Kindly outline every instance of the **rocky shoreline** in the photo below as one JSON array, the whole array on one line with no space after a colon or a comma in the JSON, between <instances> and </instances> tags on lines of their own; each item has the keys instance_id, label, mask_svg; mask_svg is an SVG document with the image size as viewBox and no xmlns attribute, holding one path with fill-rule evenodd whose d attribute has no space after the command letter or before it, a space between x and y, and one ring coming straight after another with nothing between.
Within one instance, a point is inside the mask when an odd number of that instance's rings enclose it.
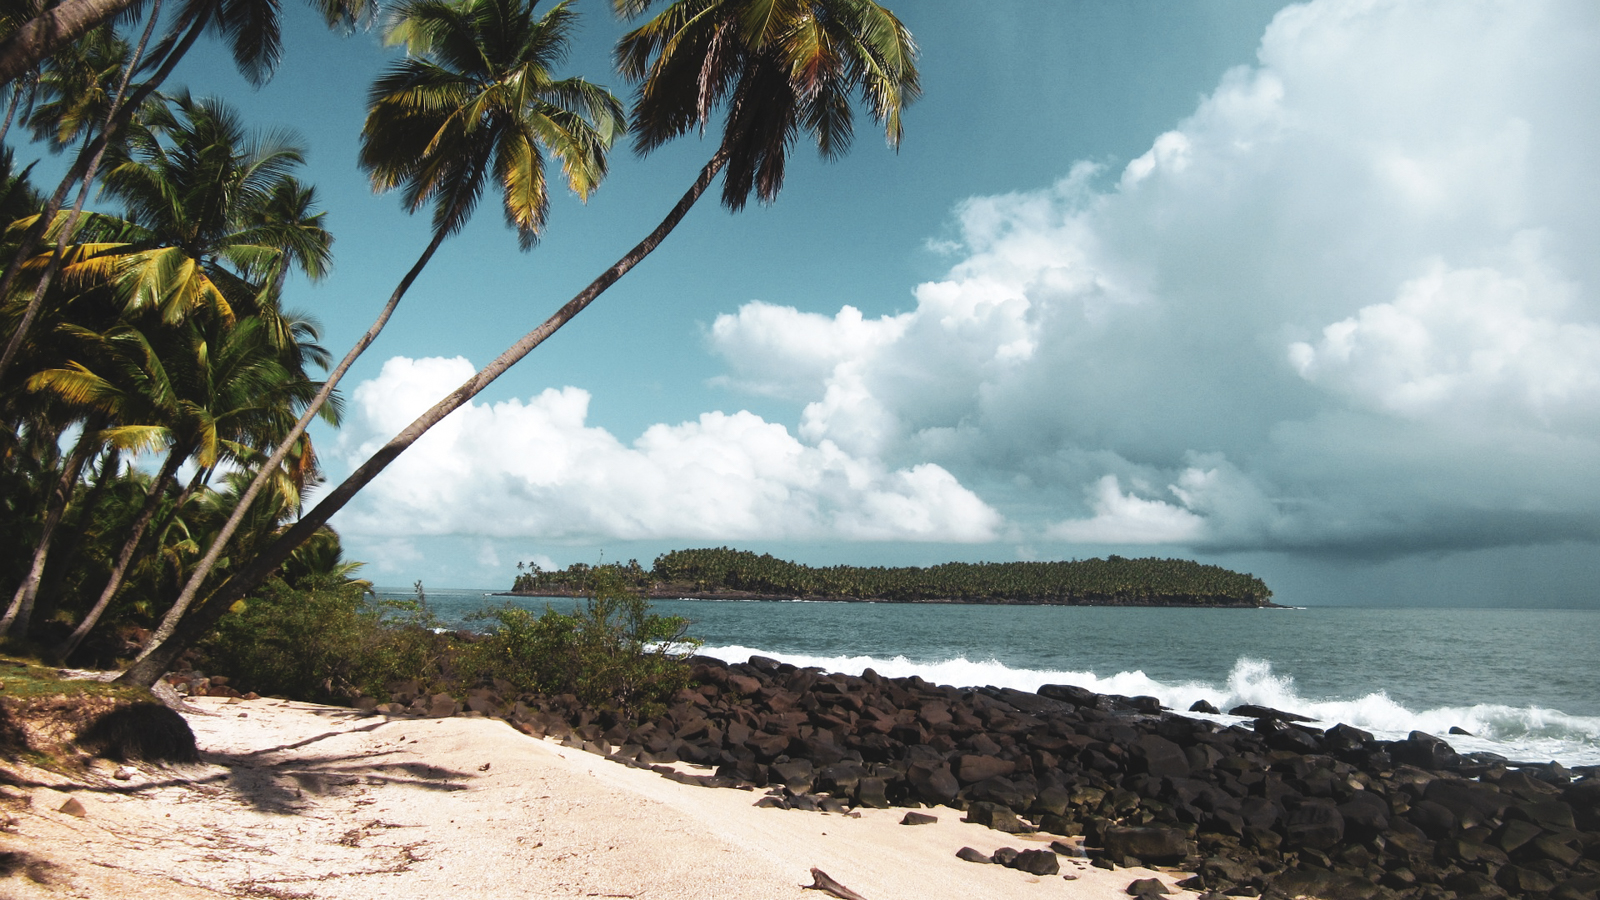
<instances>
[{"instance_id":1,"label":"rocky shoreline","mask_svg":"<svg viewBox=\"0 0 1600 900\"><path fill-rule=\"evenodd\" d=\"M695 589L680 585L654 585L640 591L651 600L700 600L766 602L822 602L1018 606L1124 607L1137 608L1280 609L1292 608L1270 602L1245 599L1227 602L1142 597L1129 598L1101 595L1065 601L1056 598L971 600L956 598L925 598L912 600L866 597L776 594L720 589ZM511 591L495 593L491 596L581 598L592 594L589 588L549 587L534 591Z\"/></svg>"},{"instance_id":2,"label":"rocky shoreline","mask_svg":"<svg viewBox=\"0 0 1600 900\"><path fill-rule=\"evenodd\" d=\"M1255 707L1233 709L1251 723L1225 725L1164 710L1155 698L1103 695L1066 685L1046 685L1037 693L995 688L959 689L910 678L832 674L757 657L737 665L698 656L693 661L696 687L680 692L664 712L636 726L580 705L573 697L513 697L490 688L475 689L462 704L447 695L419 696L416 684L393 684L394 703L365 698L360 707L393 715L503 717L519 729L694 785L767 790L759 805L843 813L858 807L946 805L965 810L965 819L1010 833L1041 832L1070 839L1053 845L1056 853L1086 852L1101 868L1162 864L1193 873L1181 885L1211 896L1447 900L1512 897L1593 900L1600 889L1600 778L1593 770L1511 761L1486 754L1459 755L1442 739L1414 731L1405 741L1385 742L1347 724L1318 729L1292 713ZM1048 873L1056 863L1052 852L1006 853L963 854L963 858ZM714 767L714 774L688 774L672 765L681 761Z\"/></svg>"}]
</instances>

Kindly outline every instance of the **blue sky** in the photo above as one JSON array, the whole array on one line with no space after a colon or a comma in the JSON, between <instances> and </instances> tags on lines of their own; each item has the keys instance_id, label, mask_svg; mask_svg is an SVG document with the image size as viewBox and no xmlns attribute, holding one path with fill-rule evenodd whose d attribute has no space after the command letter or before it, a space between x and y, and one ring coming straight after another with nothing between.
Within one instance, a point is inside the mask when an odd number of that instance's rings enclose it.
<instances>
[{"instance_id":1,"label":"blue sky","mask_svg":"<svg viewBox=\"0 0 1600 900\"><path fill-rule=\"evenodd\" d=\"M732 215L706 200L652 258L389 471L334 522L379 584L503 587L517 565L651 557L673 547L729 544L815 563L897 564L1124 555L1190 556L1256 572L1289 604L1596 605L1600 528L1600 330L1596 142L1600 9L1586 3L1327 0L1287 7L1280 2L970 3L919 0L892 4L921 43L924 99L910 110L898 154L863 119L850 155L827 165L799 152L778 203ZM710 143L688 138L643 160L618 150L611 177L587 205L559 197L543 244L524 255L489 200L418 281L387 331L347 379L348 426L317 436L329 473L340 478L374 446L540 320L655 225L711 152ZM334 37L291 5L285 64L267 88L250 91L215 45L201 47L175 76L197 93L229 97L256 126L297 129L337 240L335 275L318 285L294 285L290 302L324 321L330 348L347 348L427 241L427 221L372 193L354 163L366 87L389 58L374 33ZM624 91L606 63L619 27L603 2L578 0L584 21L569 70Z\"/></svg>"}]
</instances>

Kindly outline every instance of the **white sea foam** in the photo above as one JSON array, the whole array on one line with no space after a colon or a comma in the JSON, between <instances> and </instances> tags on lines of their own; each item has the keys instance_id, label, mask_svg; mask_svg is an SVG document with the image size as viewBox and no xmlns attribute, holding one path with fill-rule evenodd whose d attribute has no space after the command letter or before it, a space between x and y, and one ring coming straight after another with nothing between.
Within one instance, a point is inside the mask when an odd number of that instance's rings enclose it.
<instances>
[{"instance_id":1,"label":"white sea foam","mask_svg":"<svg viewBox=\"0 0 1600 900\"><path fill-rule=\"evenodd\" d=\"M859 674L869 667L885 677L919 676L933 683L963 686L992 686L1034 691L1045 683L1074 684L1099 693L1154 696L1171 709L1184 710L1202 698L1223 711L1242 704L1266 706L1312 717L1325 727L1340 722L1370 731L1381 740L1401 739L1415 729L1446 738L1459 752L1488 751L1519 761L1559 761L1565 765L1600 765L1600 718L1569 715L1558 710L1488 704L1411 711L1380 691L1346 699L1302 697L1291 678L1275 674L1269 661L1240 658L1222 686L1203 682L1163 683L1138 670L1101 676L1094 673L1016 668L993 659L910 660L906 657L822 656L767 651L743 646L702 647L701 654L735 662L757 654L800 666L816 666L829 671ZM1471 736L1446 735L1452 726L1471 732ZM1219 721L1238 721L1222 715Z\"/></svg>"}]
</instances>

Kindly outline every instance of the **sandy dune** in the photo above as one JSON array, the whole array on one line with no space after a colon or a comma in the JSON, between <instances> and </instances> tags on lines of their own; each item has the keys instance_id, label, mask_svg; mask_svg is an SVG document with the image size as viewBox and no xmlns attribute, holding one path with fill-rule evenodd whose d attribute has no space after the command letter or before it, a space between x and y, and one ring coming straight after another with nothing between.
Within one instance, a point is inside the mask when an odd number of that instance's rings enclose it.
<instances>
[{"instance_id":1,"label":"sandy dune","mask_svg":"<svg viewBox=\"0 0 1600 900\"><path fill-rule=\"evenodd\" d=\"M1122 898L1131 880L1156 874L1145 870L1104 871L1063 857L1062 876L1041 877L955 859L957 848L1044 847L1048 838L1007 835L960 821L961 812L941 808L935 825L900 826L903 810L863 810L860 818L753 807L761 793L691 787L517 733L501 721L474 718L392 719L336 708L273 700L229 701L207 698L189 718L206 761L180 768L140 767L124 781L106 764L75 780L27 769L2 801L15 821L0 838L10 876L0 881L0 898L67 897L104 898L566 898L825 898L825 893L802 890L815 866L869 900L964 898ZM71 798L85 808L82 817L57 811Z\"/></svg>"}]
</instances>

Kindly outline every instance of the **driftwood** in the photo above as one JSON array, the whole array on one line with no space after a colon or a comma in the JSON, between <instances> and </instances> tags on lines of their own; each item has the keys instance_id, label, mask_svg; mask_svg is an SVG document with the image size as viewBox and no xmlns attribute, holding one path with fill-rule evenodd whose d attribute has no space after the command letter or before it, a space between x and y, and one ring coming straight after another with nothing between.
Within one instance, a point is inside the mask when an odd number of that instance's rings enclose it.
<instances>
[{"instance_id":1,"label":"driftwood","mask_svg":"<svg viewBox=\"0 0 1600 900\"><path fill-rule=\"evenodd\" d=\"M822 890L842 900L866 900L862 896L841 884L816 867L809 870L813 878L813 883L801 887L808 890Z\"/></svg>"}]
</instances>

